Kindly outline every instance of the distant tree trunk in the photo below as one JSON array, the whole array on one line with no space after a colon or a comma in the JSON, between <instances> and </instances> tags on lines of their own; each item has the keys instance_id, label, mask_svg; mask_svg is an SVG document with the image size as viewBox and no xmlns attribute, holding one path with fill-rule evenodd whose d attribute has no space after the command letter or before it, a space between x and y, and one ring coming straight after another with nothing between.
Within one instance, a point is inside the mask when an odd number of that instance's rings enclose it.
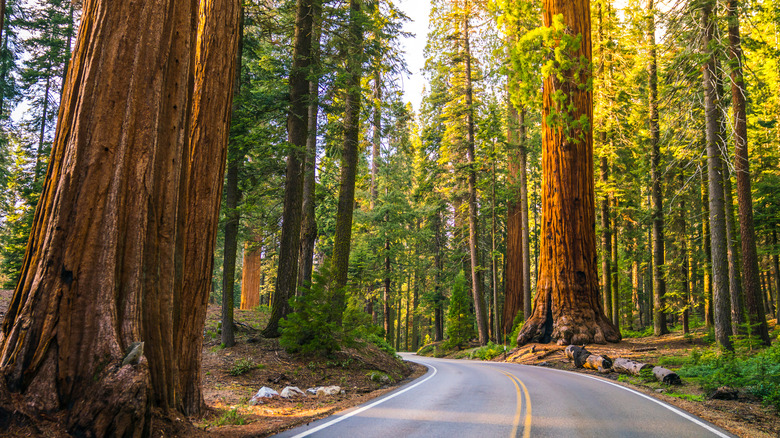
<instances>
[{"instance_id":1,"label":"distant tree trunk","mask_svg":"<svg viewBox=\"0 0 780 438\"><path fill-rule=\"evenodd\" d=\"M735 150L735 168L737 183L737 191L742 252L742 268L743 274L742 281L746 305L751 324L757 324L756 330L766 345L771 343L765 317L764 309L760 300L758 260L753 219L753 211L747 135L746 114L746 91L742 69L742 53L738 14L739 0L729 0L727 8L729 43L728 53L731 70L732 105L734 126Z\"/></svg>"},{"instance_id":2,"label":"distant tree trunk","mask_svg":"<svg viewBox=\"0 0 780 438\"><path fill-rule=\"evenodd\" d=\"M441 210L437 210L434 215L433 219L434 249L434 267L435 271L434 278L434 334L434 341L438 342L444 340L444 324L443 303L444 299L442 291L442 284L441 276L444 269L444 262L442 254L442 249L444 246L443 240L444 238L442 230Z\"/></svg>"},{"instance_id":3,"label":"distant tree trunk","mask_svg":"<svg viewBox=\"0 0 780 438\"><path fill-rule=\"evenodd\" d=\"M554 75L548 75L544 80L542 121L543 143L542 243L538 285L533 315L525 323L518 336L518 345L537 340L543 342L554 340L559 344L572 344L618 342L621 338L619 331L605 316L599 296L595 228L595 207L592 127L589 122L585 129L559 125L549 125L547 121L552 111L567 111L572 120L579 120L582 115L593 121L592 91L579 85L589 82L589 69L583 69L575 75L571 72L562 72L567 80L560 80ZM581 46L570 56L591 61L589 2L581 0L568 2L544 0L544 26L551 27L554 15L562 14L569 33L582 36ZM553 101L553 92L561 91L567 95L569 102L559 106Z\"/></svg>"},{"instance_id":4,"label":"distant tree trunk","mask_svg":"<svg viewBox=\"0 0 780 438\"><path fill-rule=\"evenodd\" d=\"M417 271L415 269L414 276L413 303L412 304L412 347L411 351L417 351L420 347L419 343L420 339L419 330L419 325L420 325L418 312L419 300L419 288L420 277Z\"/></svg>"},{"instance_id":5,"label":"distant tree trunk","mask_svg":"<svg viewBox=\"0 0 780 438\"><path fill-rule=\"evenodd\" d=\"M722 162L723 168L724 205L725 209L726 235L729 283L729 295L730 301L732 333L736 334L741 332L740 326L744 323L743 300L740 271L739 252L736 246L737 236L733 205L732 188L729 172L729 167L725 158Z\"/></svg>"},{"instance_id":6,"label":"distant tree trunk","mask_svg":"<svg viewBox=\"0 0 780 438\"><path fill-rule=\"evenodd\" d=\"M386 340L392 344L394 337L394 328L393 319L391 313L392 308L391 287L391 280L390 275L391 271L390 250L390 243L389 239L386 239L384 249L384 276L383 303L384 325Z\"/></svg>"},{"instance_id":7,"label":"distant tree trunk","mask_svg":"<svg viewBox=\"0 0 780 438\"><path fill-rule=\"evenodd\" d=\"M493 335L497 343L501 343L502 336L499 318L498 293L498 284L497 282L498 270L496 258L497 256L496 237L497 233L496 216L496 164L495 141L494 139L492 160L491 167L491 255L491 273L493 300L494 331Z\"/></svg>"},{"instance_id":8,"label":"distant tree trunk","mask_svg":"<svg viewBox=\"0 0 780 438\"><path fill-rule=\"evenodd\" d=\"M665 266L664 254L663 213L663 197L661 185L662 173L660 166L661 157L660 144L660 134L658 118L656 50L655 37L655 10L653 0L647 0L647 36L650 53L650 59L648 68L649 80L649 122L651 146L652 211L653 215L652 239L653 257L654 334L658 336L668 333L665 311L665 297L666 283L664 274Z\"/></svg>"},{"instance_id":9,"label":"distant tree trunk","mask_svg":"<svg viewBox=\"0 0 780 438\"><path fill-rule=\"evenodd\" d=\"M0 0L0 41L4 35L5 26L6 4L6 0Z\"/></svg>"},{"instance_id":10,"label":"distant tree trunk","mask_svg":"<svg viewBox=\"0 0 780 438\"><path fill-rule=\"evenodd\" d=\"M706 124L706 139L708 159L709 194L709 213L712 267L713 311L716 341L723 347L728 349L732 348L731 340L730 309L728 285L728 270L725 211L721 153L718 144L718 135L719 119L715 86L716 73L715 68L715 54L711 52L710 45L713 40L715 26L712 22L714 1L710 0L703 3L702 14L702 26L705 35L703 43L703 49L708 55L703 74Z\"/></svg>"},{"instance_id":11,"label":"distant tree trunk","mask_svg":"<svg viewBox=\"0 0 780 438\"><path fill-rule=\"evenodd\" d=\"M310 72L308 111L308 124L306 146L306 155L304 164L303 191L299 263L298 286L310 285L312 280L314 249L318 231L315 214L315 191L316 183L315 179L316 165L317 139L319 103L320 47L322 20L322 0L313 0L312 5L312 34L311 61L310 66L314 67L315 71Z\"/></svg>"},{"instance_id":12,"label":"distant tree trunk","mask_svg":"<svg viewBox=\"0 0 780 438\"><path fill-rule=\"evenodd\" d=\"M780 324L780 256L778 256L778 245L777 232L776 228L772 230L772 238L774 249L772 257L774 271L775 289L775 302L777 303L776 308L776 321Z\"/></svg>"},{"instance_id":13,"label":"distant tree trunk","mask_svg":"<svg viewBox=\"0 0 780 438\"><path fill-rule=\"evenodd\" d=\"M702 253L703 264L702 268L703 274L702 282L703 284L704 308L704 314L705 326L708 328L713 327L714 323L713 316L713 310L712 279L711 275L712 261L709 214L709 179L706 162L702 164L701 171L701 204L703 212L702 217Z\"/></svg>"},{"instance_id":14,"label":"distant tree trunk","mask_svg":"<svg viewBox=\"0 0 780 438\"><path fill-rule=\"evenodd\" d=\"M224 248L222 286L221 342L224 347L231 347L235 344L234 333L234 292L238 229L240 218L238 210L238 204L241 194L238 184L239 169L243 160L243 154L239 147L235 150L231 150L228 157L225 187L225 203L226 219L224 227Z\"/></svg>"},{"instance_id":15,"label":"distant tree trunk","mask_svg":"<svg viewBox=\"0 0 780 438\"><path fill-rule=\"evenodd\" d=\"M611 302L612 298L611 281L611 266L610 261L612 254L612 239L610 227L609 200L609 195L605 189L604 195L601 201L601 227L602 233L601 237L602 243L602 300L606 316L611 320L613 319ZM600 175L601 183L607 186L609 174L608 162L606 154L603 154L600 161Z\"/></svg>"},{"instance_id":16,"label":"distant tree trunk","mask_svg":"<svg viewBox=\"0 0 780 438\"><path fill-rule=\"evenodd\" d=\"M309 94L310 84L308 79L311 60L313 17L313 0L297 0L296 7L295 41L289 80L290 105L287 120L288 140L291 146L287 159L282 229L274 300L269 321L262 334L267 337L276 337L280 335L278 322L290 312L288 302L289 298L295 296L297 290L298 266L300 252L301 222L304 184L303 166L306 158L308 135Z\"/></svg>"},{"instance_id":17,"label":"distant tree trunk","mask_svg":"<svg viewBox=\"0 0 780 438\"><path fill-rule=\"evenodd\" d=\"M685 200L685 196L679 196L678 219L678 224L680 239L680 251L682 262L679 266L682 289L682 330L684 334L689 333L689 322L690 292L688 280L689 273L688 256L688 242L686 217L687 213ZM685 175L683 170L681 169L678 176L681 188L685 186Z\"/></svg>"},{"instance_id":18,"label":"distant tree trunk","mask_svg":"<svg viewBox=\"0 0 780 438\"><path fill-rule=\"evenodd\" d=\"M330 320L340 325L342 316L346 306L346 298L344 288L347 283L351 242L352 220L353 216L359 142L359 133L361 97L360 81L362 74L362 50L363 34L361 12L361 0L349 0L349 24L348 28L349 50L347 65L346 97L345 103L343 153L341 165L340 186L333 249L335 289Z\"/></svg>"},{"instance_id":19,"label":"distant tree trunk","mask_svg":"<svg viewBox=\"0 0 780 438\"><path fill-rule=\"evenodd\" d=\"M632 262L631 276L632 286L632 314L634 323L631 328L634 330L638 330L643 328L645 322L642 319L642 308L639 293L640 286L639 263L635 258Z\"/></svg>"},{"instance_id":20,"label":"distant tree trunk","mask_svg":"<svg viewBox=\"0 0 780 438\"><path fill-rule=\"evenodd\" d=\"M522 169L521 136L520 132L522 124L520 113L511 102L508 102L508 146L509 150L508 163L508 181L510 192L507 209L506 262L506 276L505 299L503 313L503 332L511 333L513 322L519 311L524 308L524 275L523 261L525 257L522 244L522 205L521 192L518 186L522 184L521 177ZM529 315L524 315L526 320Z\"/></svg>"},{"instance_id":21,"label":"distant tree trunk","mask_svg":"<svg viewBox=\"0 0 780 438\"><path fill-rule=\"evenodd\" d=\"M618 233L616 215L612 222L612 241L611 250L612 270L611 272L612 276L611 280L612 284L612 300L611 304L612 308L612 322L616 327L620 327L620 311L619 307L620 303L619 286L619 272L618 249ZM614 196L612 196L613 206L613 212L617 212L617 201Z\"/></svg>"},{"instance_id":22,"label":"distant tree trunk","mask_svg":"<svg viewBox=\"0 0 780 438\"><path fill-rule=\"evenodd\" d=\"M465 95L467 132L466 145L468 172L468 202L469 246L473 297L480 345L487 345L489 333L486 311L483 296L481 273L478 258L478 224L475 152L475 134L471 71L470 30L470 13L467 6L463 17L464 33L464 45L465 69L464 76L466 86Z\"/></svg>"},{"instance_id":23,"label":"distant tree trunk","mask_svg":"<svg viewBox=\"0 0 780 438\"><path fill-rule=\"evenodd\" d=\"M161 1L137 4L90 1L85 6L80 34L64 93L48 172L33 224L21 276L2 326L0 341L3 382L24 401L47 413L66 411L61 418L70 434L89 436L139 436L150 433L151 404L196 415L203 406L200 377L202 333L210 282L222 179L225 148L227 140L239 16L237 3L218 1L192 9L193 4ZM144 355L122 366L131 343L145 341ZM116 50L128 41L138 41L138 50Z\"/></svg>"},{"instance_id":24,"label":"distant tree trunk","mask_svg":"<svg viewBox=\"0 0 780 438\"><path fill-rule=\"evenodd\" d=\"M256 240L251 240L244 243L243 259L241 297L240 310L250 310L260 305L260 298L262 274L262 243Z\"/></svg>"}]
</instances>

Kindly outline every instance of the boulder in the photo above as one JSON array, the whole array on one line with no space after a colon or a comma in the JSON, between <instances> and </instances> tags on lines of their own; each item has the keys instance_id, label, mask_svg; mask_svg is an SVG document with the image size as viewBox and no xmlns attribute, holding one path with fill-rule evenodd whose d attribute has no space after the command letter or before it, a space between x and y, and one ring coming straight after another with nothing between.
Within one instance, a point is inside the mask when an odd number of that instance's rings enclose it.
<instances>
[{"instance_id":1,"label":"boulder","mask_svg":"<svg viewBox=\"0 0 780 438\"><path fill-rule=\"evenodd\" d=\"M321 387L317 388L317 394L318 396L323 395L330 396L339 394L341 392L341 388L338 386L329 386L327 387Z\"/></svg>"}]
</instances>

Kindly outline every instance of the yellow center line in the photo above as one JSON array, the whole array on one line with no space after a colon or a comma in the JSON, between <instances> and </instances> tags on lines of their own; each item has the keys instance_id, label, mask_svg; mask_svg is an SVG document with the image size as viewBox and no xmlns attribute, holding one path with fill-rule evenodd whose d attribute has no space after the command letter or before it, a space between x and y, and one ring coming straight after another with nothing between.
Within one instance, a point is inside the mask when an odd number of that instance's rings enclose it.
<instances>
[{"instance_id":1,"label":"yellow center line","mask_svg":"<svg viewBox=\"0 0 780 438\"><path fill-rule=\"evenodd\" d=\"M513 423L513 427L511 435L512 437L516 437L521 415L522 407L522 396L524 395L526 406L526 412L523 430L523 438L530 438L530 433L532 417L530 394L525 384L517 377L511 374L502 371L514 383L517 393L517 411ZM522 386L522 394L520 389Z\"/></svg>"}]
</instances>

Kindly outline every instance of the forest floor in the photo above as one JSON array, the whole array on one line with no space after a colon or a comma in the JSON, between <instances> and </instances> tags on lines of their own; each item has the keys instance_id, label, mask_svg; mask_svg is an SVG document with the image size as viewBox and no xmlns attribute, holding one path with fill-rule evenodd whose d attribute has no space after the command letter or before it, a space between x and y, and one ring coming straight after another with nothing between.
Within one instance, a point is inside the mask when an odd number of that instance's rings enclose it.
<instances>
[{"instance_id":1,"label":"forest floor","mask_svg":"<svg viewBox=\"0 0 780 438\"><path fill-rule=\"evenodd\" d=\"M741 390L737 400L718 400L709 398L707 393L695 382L687 382L684 377L682 386L669 386L656 381L646 381L639 377L631 377L618 374L614 372L604 373L575 368L573 362L565 357L564 347L548 344L531 344L499 356L493 360L548 367L591 374L610 380L683 409L740 437L761 438L780 437L780 417L775 407L763 405L761 400ZM587 350L594 354L606 355L611 358L622 357L645 363L663 366L671 370L678 369L677 363L688 357L696 350L703 351L711 346L706 340L707 330L699 329L686 336L680 332L676 332L658 337L627 338L616 344L599 345L595 344L587 345ZM776 321L770 320L770 328L774 327Z\"/></svg>"},{"instance_id":2,"label":"forest floor","mask_svg":"<svg viewBox=\"0 0 780 438\"><path fill-rule=\"evenodd\" d=\"M391 357L370 343L358 344L351 348L346 348L329 358L305 357L287 354L276 339L265 339L260 336L260 330L265 327L269 311L235 310L236 334L236 346L222 349L219 331L221 310L219 306L209 305L205 327L202 368L204 396L208 409L202 418L185 418L155 410L153 414L152 437L263 437L322 418L373 399L425 373L427 368L416 364L412 366ZM261 387L267 386L279 392L286 386L295 386L306 392L307 388L338 385L342 390L339 394L331 396L310 396L285 399L278 396L264 399L263 403L252 406L248 402ZM59 419L33 424L23 421L2 432L1 436L37 436L62 437L67 436ZM6 311L13 291L0 290L0 321Z\"/></svg>"}]
</instances>

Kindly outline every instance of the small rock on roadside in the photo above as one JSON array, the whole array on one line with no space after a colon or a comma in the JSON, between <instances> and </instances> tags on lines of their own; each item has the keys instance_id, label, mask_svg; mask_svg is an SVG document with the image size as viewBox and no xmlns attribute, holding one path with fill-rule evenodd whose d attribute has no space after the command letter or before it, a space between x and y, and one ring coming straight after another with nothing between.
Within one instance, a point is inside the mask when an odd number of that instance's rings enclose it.
<instances>
[{"instance_id":1,"label":"small rock on roadside","mask_svg":"<svg viewBox=\"0 0 780 438\"><path fill-rule=\"evenodd\" d=\"M306 396L306 394L297 387L291 386L287 386L281 391L280 396L283 398L289 398L299 396Z\"/></svg>"},{"instance_id":2,"label":"small rock on roadside","mask_svg":"<svg viewBox=\"0 0 780 438\"><path fill-rule=\"evenodd\" d=\"M658 393L665 393L666 391L666 390L662 388L660 389L656 389L655 392Z\"/></svg>"},{"instance_id":3,"label":"small rock on roadside","mask_svg":"<svg viewBox=\"0 0 780 438\"><path fill-rule=\"evenodd\" d=\"M265 398L269 398L280 394L271 388L263 386L250 400L248 405L255 405L264 403L262 399Z\"/></svg>"}]
</instances>

